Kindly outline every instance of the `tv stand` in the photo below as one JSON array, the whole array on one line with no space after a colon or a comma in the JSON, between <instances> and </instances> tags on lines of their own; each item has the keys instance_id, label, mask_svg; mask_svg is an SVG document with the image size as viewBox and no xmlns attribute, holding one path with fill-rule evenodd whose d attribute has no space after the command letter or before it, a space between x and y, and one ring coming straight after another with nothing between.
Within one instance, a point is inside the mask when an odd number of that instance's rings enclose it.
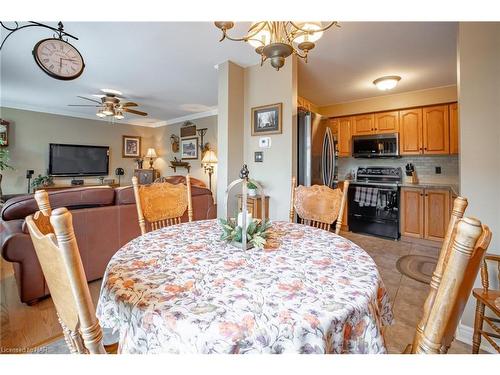
<instances>
[{"instance_id":1,"label":"tv stand","mask_svg":"<svg viewBox=\"0 0 500 375\"><path fill-rule=\"evenodd\" d=\"M95 187L102 186L100 187L108 186L114 188L119 187L120 185L116 183L110 184L86 183L85 183L81 185L61 184L56 184L48 186L40 186L35 189L35 191L40 190L51 190L49 191L57 190L70 189L88 187Z\"/></svg>"}]
</instances>

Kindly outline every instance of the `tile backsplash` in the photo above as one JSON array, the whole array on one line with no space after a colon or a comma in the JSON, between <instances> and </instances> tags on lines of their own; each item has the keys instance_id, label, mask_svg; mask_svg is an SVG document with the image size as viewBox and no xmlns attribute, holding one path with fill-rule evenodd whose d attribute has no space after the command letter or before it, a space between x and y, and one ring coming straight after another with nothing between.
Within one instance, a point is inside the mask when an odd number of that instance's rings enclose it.
<instances>
[{"instance_id":1,"label":"tile backsplash","mask_svg":"<svg viewBox=\"0 0 500 375\"><path fill-rule=\"evenodd\" d=\"M359 167L374 166L401 167L404 175L406 164L411 163L413 164L420 182L442 183L459 184L459 168L457 155L447 155L439 156L404 156L400 158L380 159L375 159L341 158L338 159L338 177L340 180L345 179L348 174ZM435 174L435 167L441 167L441 174Z\"/></svg>"}]
</instances>

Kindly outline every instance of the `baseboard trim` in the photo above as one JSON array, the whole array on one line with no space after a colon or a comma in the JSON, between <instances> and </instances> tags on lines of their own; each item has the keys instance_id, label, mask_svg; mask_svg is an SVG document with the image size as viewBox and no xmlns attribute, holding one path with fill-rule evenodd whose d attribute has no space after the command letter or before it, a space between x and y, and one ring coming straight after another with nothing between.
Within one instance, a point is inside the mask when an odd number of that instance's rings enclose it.
<instances>
[{"instance_id":1,"label":"baseboard trim","mask_svg":"<svg viewBox=\"0 0 500 375\"><path fill-rule=\"evenodd\" d=\"M460 323L457 329L456 336L456 340L460 341L472 346L473 328ZM481 343L480 349L493 354L497 354L497 352L486 339L485 340L483 336Z\"/></svg>"}]
</instances>

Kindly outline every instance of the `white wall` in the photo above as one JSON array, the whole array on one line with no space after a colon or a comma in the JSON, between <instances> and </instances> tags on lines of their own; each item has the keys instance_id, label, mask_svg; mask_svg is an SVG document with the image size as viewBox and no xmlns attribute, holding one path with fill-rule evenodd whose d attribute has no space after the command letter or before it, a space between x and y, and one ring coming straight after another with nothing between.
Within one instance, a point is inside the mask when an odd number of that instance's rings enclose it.
<instances>
[{"instance_id":1,"label":"white wall","mask_svg":"<svg viewBox=\"0 0 500 375\"><path fill-rule=\"evenodd\" d=\"M269 214L271 220L288 220L291 180L295 165L294 158L294 150L296 146L294 134L296 130L297 69L295 59L291 57L286 60L285 66L277 71L268 64L252 66L245 69L245 106L244 119L245 131L244 136L245 160L250 172L250 177L262 183L265 193L270 196L270 204ZM282 134L270 135L272 145L270 149L259 149L258 144L259 136L251 136L251 108L275 103L282 103ZM264 159L263 163L254 163L254 151L263 151Z\"/></svg>"},{"instance_id":2,"label":"white wall","mask_svg":"<svg viewBox=\"0 0 500 375\"><path fill-rule=\"evenodd\" d=\"M180 137L180 129L183 122L155 128L153 132L153 147L155 147L158 157L153 163L154 168L159 170L162 176L181 175L186 175L188 170L181 168L177 168L175 172L170 166L170 161L176 157L181 160L180 150L176 154L172 150L170 136L174 134ZM217 115L191 120L191 122L195 124L198 129L207 128L207 132L204 138L204 143L209 143L211 149L217 153ZM190 175L206 183L207 187L209 186L208 176L205 172L201 164L202 155L200 150L198 160L186 160L191 164ZM216 165L212 177L212 191L215 193L217 167ZM149 160L145 160L144 167L149 167ZM199 137L199 143L201 147L201 140Z\"/></svg>"},{"instance_id":3,"label":"white wall","mask_svg":"<svg viewBox=\"0 0 500 375\"><path fill-rule=\"evenodd\" d=\"M39 174L45 175L48 169L49 143L60 143L110 146L109 178L119 179L113 173L118 166L124 168L125 174L122 178L122 182L130 182L135 164L132 158L122 158L122 135L134 135L142 137L142 152L145 153L146 149L151 146L155 129L131 125L106 123L102 121L77 118L30 111L7 108L0 108L0 117L5 120L11 122L9 133L9 144L8 148L11 159L11 165L16 169L12 171L8 170L2 172L3 177L2 186L4 194L10 194L27 193L26 170L31 169L35 170L35 177ZM98 183L97 177L85 177L86 183ZM69 183L70 179L57 178L55 183Z\"/></svg>"},{"instance_id":4,"label":"white wall","mask_svg":"<svg viewBox=\"0 0 500 375\"><path fill-rule=\"evenodd\" d=\"M493 233L492 241L488 253L500 253L500 23L480 23L462 22L459 26L458 51L458 89L460 128L460 174L461 192L469 201L466 215L476 217L489 226ZM469 327L473 326L475 300L471 297L462 318L462 324ZM480 286L479 277L476 284Z\"/></svg>"}]
</instances>

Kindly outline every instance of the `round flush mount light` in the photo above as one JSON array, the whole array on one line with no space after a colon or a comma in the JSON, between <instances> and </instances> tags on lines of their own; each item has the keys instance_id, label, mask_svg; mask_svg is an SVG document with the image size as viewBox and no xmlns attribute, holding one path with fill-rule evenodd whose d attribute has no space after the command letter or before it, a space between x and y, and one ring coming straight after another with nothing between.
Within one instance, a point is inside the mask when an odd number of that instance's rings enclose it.
<instances>
[{"instance_id":1,"label":"round flush mount light","mask_svg":"<svg viewBox=\"0 0 500 375\"><path fill-rule=\"evenodd\" d=\"M379 90L384 91L392 89L396 87L398 83L401 79L401 77L399 76L393 75L395 76L387 76L381 77L373 81L373 83Z\"/></svg>"}]
</instances>

